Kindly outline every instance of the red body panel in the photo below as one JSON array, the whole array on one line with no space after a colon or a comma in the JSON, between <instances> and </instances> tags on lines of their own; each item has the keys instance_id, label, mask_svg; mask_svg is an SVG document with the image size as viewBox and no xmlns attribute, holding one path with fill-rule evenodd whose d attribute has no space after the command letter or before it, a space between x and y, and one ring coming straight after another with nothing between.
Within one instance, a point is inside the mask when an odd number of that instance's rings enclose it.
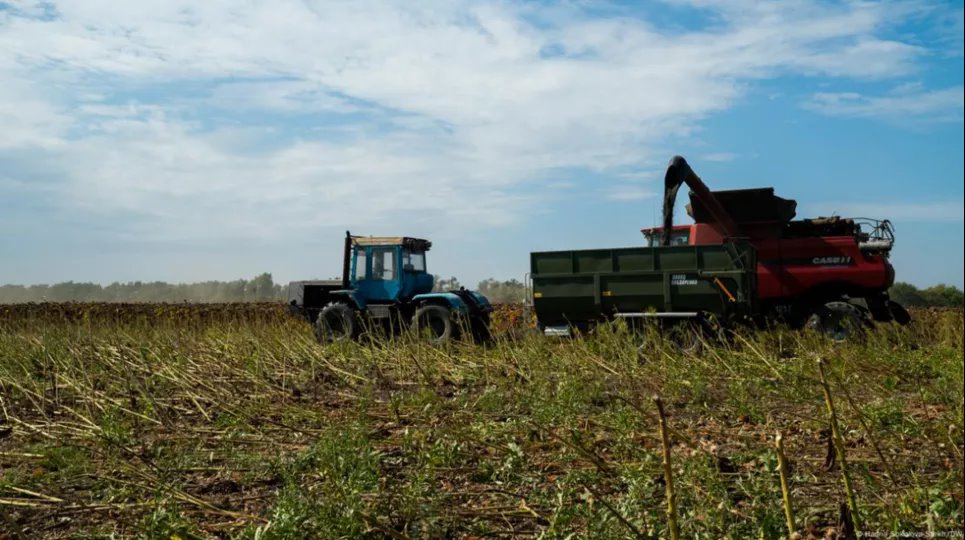
<instances>
[{"instance_id":1,"label":"red body panel","mask_svg":"<svg viewBox=\"0 0 965 540\"><path fill-rule=\"evenodd\" d=\"M849 236L836 236L781 238L770 224L742 224L743 230L757 250L758 298L763 301L779 301L805 295L822 287L836 287L844 290L874 292L884 291L893 284L895 273L886 255L862 253L855 237ZM688 233L687 245L721 244L723 240L721 232L711 224L698 223L673 227L674 235ZM659 234L660 229L643 229L645 234Z\"/></svg>"}]
</instances>

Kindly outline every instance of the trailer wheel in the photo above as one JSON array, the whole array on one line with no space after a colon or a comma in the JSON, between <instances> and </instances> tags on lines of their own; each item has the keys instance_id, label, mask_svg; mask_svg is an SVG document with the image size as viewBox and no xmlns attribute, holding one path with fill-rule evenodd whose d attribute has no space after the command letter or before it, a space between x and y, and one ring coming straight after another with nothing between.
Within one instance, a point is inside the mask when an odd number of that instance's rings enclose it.
<instances>
[{"instance_id":1,"label":"trailer wheel","mask_svg":"<svg viewBox=\"0 0 965 540\"><path fill-rule=\"evenodd\" d=\"M435 344L440 344L456 338L458 333L458 328L451 312L447 307L431 304L418 308L412 318L412 329L419 338L428 333L430 341Z\"/></svg>"},{"instance_id":2,"label":"trailer wheel","mask_svg":"<svg viewBox=\"0 0 965 540\"><path fill-rule=\"evenodd\" d=\"M320 344L342 341L353 340L358 336L358 322L355 311L349 306L343 303L333 302L324 307L320 312L314 326L316 338Z\"/></svg>"},{"instance_id":3,"label":"trailer wheel","mask_svg":"<svg viewBox=\"0 0 965 540\"><path fill-rule=\"evenodd\" d=\"M668 329L669 337L671 341L679 352L690 355L696 355L701 353L704 349L705 343L714 341L718 334L718 328L710 321L703 317L698 317L693 319L682 321L675 323Z\"/></svg>"},{"instance_id":4,"label":"trailer wheel","mask_svg":"<svg viewBox=\"0 0 965 540\"><path fill-rule=\"evenodd\" d=\"M851 338L860 336L863 332L866 321L864 316L859 308L847 302L839 301L832 301L817 308L808 318L805 323L805 328L824 334L836 342L843 342Z\"/></svg>"},{"instance_id":5,"label":"trailer wheel","mask_svg":"<svg viewBox=\"0 0 965 540\"><path fill-rule=\"evenodd\" d=\"M673 325L669 331L670 340L679 352L689 355L695 355L700 353L703 347L702 344L699 325L688 322L682 322Z\"/></svg>"}]
</instances>

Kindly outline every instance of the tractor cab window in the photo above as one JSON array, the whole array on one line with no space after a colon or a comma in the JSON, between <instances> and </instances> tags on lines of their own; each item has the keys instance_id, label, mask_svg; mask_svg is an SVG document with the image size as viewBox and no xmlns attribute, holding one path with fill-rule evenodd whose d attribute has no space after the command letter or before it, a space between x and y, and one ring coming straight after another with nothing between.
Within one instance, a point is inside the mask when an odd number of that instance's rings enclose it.
<instances>
[{"instance_id":1,"label":"tractor cab window","mask_svg":"<svg viewBox=\"0 0 965 540\"><path fill-rule=\"evenodd\" d=\"M372 250L372 279L390 281L396 279L395 248L377 248Z\"/></svg>"},{"instance_id":2,"label":"tractor cab window","mask_svg":"<svg viewBox=\"0 0 965 540\"><path fill-rule=\"evenodd\" d=\"M420 251L411 252L407 250L403 254L403 269L408 272L426 272L425 253Z\"/></svg>"},{"instance_id":3,"label":"tractor cab window","mask_svg":"<svg viewBox=\"0 0 965 540\"><path fill-rule=\"evenodd\" d=\"M366 280L366 262L367 258L365 249L358 249L357 252L355 264L355 280Z\"/></svg>"}]
</instances>

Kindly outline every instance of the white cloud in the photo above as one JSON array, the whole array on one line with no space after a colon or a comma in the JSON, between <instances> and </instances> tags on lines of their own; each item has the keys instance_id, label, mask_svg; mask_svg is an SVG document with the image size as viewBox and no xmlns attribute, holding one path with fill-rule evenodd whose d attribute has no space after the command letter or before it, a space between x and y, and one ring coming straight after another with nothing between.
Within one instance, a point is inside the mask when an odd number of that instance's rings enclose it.
<instances>
[{"instance_id":1,"label":"white cloud","mask_svg":"<svg viewBox=\"0 0 965 540\"><path fill-rule=\"evenodd\" d=\"M641 18L589 18L575 7L515 6L506 3L448 2L179 2L158 0L151 2L69 2L56 6L55 17L34 18L0 12L0 122L0 148L39 148L66 173L59 191L61 205L94 213L121 211L142 217L130 234L173 238L243 236L276 237L312 226L427 226L444 222L448 228L490 227L513 222L529 204L519 188L552 176L551 171L573 168L619 175L658 168L667 159L666 141L691 134L701 118L734 104L754 80L790 74L882 79L913 72L922 48L878 35L901 14L895 6L863 3L836 5L808 1L693 3L717 14L719 22L701 31L664 30ZM813 105L824 112L864 116L888 104L847 95L820 94ZM604 197L629 201L652 195L642 187L602 189ZM907 113L929 115L937 105L917 109L902 101Z\"/></svg>"},{"instance_id":2,"label":"white cloud","mask_svg":"<svg viewBox=\"0 0 965 540\"><path fill-rule=\"evenodd\" d=\"M21 74L0 68L0 150L7 148L21 149L33 147L50 148L58 146L62 143L62 136L73 120L61 111L56 104L56 97L40 85L35 84Z\"/></svg>"},{"instance_id":3,"label":"white cloud","mask_svg":"<svg viewBox=\"0 0 965 540\"><path fill-rule=\"evenodd\" d=\"M805 55L795 60L795 64L806 70L812 69L821 73L836 76L845 76L869 78L889 78L914 72L916 68L914 61L926 51L921 47L894 41L875 39L863 39L851 45L832 51L824 51ZM887 62L881 61L887 58Z\"/></svg>"},{"instance_id":4,"label":"white cloud","mask_svg":"<svg viewBox=\"0 0 965 540\"><path fill-rule=\"evenodd\" d=\"M648 189L636 186L624 185L619 185L605 188L603 191L607 199L618 201L635 201L653 198L656 194Z\"/></svg>"},{"instance_id":5,"label":"white cloud","mask_svg":"<svg viewBox=\"0 0 965 540\"><path fill-rule=\"evenodd\" d=\"M926 122L961 122L963 118L963 104L965 104L965 89L961 86L935 90L927 90L914 85L899 87L890 94L878 96L869 96L854 92L816 93L805 106L826 115L877 119L911 124Z\"/></svg>"},{"instance_id":6,"label":"white cloud","mask_svg":"<svg viewBox=\"0 0 965 540\"><path fill-rule=\"evenodd\" d=\"M700 160L704 161L713 162L728 162L732 161L738 157L737 153L727 152L715 152L700 156Z\"/></svg>"},{"instance_id":7,"label":"white cloud","mask_svg":"<svg viewBox=\"0 0 965 540\"><path fill-rule=\"evenodd\" d=\"M335 112L345 114L359 112L364 109L342 98L329 94L315 82L303 80L292 80L268 80L224 83L215 88L207 101L211 106L234 111L245 110L297 113L326 112Z\"/></svg>"}]
</instances>

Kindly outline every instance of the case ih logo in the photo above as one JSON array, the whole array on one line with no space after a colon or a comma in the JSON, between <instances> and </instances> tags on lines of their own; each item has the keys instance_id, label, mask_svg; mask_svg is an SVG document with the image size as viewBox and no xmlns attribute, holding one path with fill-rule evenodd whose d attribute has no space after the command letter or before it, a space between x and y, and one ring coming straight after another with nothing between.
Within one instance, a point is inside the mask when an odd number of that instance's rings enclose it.
<instances>
[{"instance_id":1,"label":"case ih logo","mask_svg":"<svg viewBox=\"0 0 965 540\"><path fill-rule=\"evenodd\" d=\"M811 262L816 265L846 265L851 263L852 258L849 256L829 256L825 257L814 257Z\"/></svg>"}]
</instances>

